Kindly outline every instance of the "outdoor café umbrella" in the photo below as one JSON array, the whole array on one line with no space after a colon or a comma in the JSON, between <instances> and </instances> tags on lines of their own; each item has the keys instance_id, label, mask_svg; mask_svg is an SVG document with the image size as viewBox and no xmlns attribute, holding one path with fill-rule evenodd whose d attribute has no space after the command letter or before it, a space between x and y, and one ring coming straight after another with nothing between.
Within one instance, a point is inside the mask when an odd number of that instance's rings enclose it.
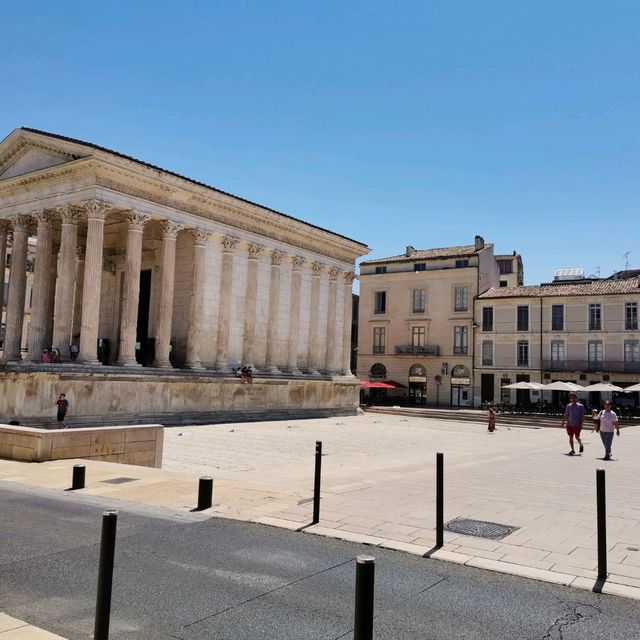
<instances>
[{"instance_id":1,"label":"outdoor caf\u00e9 umbrella","mask_svg":"<svg viewBox=\"0 0 640 640\"><path fill-rule=\"evenodd\" d=\"M505 385L501 388L506 389L530 390L538 387L532 387L530 382L520 381L518 382L507 385Z\"/></svg>"},{"instance_id":2,"label":"outdoor caf\u00e9 umbrella","mask_svg":"<svg viewBox=\"0 0 640 640\"><path fill-rule=\"evenodd\" d=\"M542 391L563 391L572 392L583 391L587 389L587 387L583 387L574 383L569 383L561 381L556 381L539 388Z\"/></svg>"},{"instance_id":3,"label":"outdoor caf\u00e9 umbrella","mask_svg":"<svg viewBox=\"0 0 640 640\"><path fill-rule=\"evenodd\" d=\"M624 393L640 392L640 383L638 383L631 386L624 388Z\"/></svg>"},{"instance_id":4,"label":"outdoor caf\u00e9 umbrella","mask_svg":"<svg viewBox=\"0 0 640 640\"><path fill-rule=\"evenodd\" d=\"M606 392L623 391L623 388L609 383L604 382L602 383L597 383L583 387L582 386L582 390L592 392Z\"/></svg>"}]
</instances>

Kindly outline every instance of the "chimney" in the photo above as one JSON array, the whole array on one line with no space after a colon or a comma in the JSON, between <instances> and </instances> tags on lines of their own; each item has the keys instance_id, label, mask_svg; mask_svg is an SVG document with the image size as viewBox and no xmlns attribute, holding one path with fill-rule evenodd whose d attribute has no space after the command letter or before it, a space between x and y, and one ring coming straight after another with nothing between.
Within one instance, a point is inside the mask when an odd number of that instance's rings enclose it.
<instances>
[{"instance_id":1,"label":"chimney","mask_svg":"<svg viewBox=\"0 0 640 640\"><path fill-rule=\"evenodd\" d=\"M406 252L405 253L406 257L409 257L415 254L416 251L414 247L410 245L409 244L406 248Z\"/></svg>"},{"instance_id":2,"label":"chimney","mask_svg":"<svg viewBox=\"0 0 640 640\"><path fill-rule=\"evenodd\" d=\"M484 248L485 245L484 240L482 236L476 235L475 238L475 251L479 251Z\"/></svg>"}]
</instances>

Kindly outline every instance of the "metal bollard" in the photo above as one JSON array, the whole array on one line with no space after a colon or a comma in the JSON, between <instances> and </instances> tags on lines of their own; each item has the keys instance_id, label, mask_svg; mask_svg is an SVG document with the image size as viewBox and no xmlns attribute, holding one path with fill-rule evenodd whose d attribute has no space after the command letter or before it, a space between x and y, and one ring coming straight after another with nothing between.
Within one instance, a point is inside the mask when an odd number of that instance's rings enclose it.
<instances>
[{"instance_id":1,"label":"metal bollard","mask_svg":"<svg viewBox=\"0 0 640 640\"><path fill-rule=\"evenodd\" d=\"M444 463L444 457L443 453L437 453L436 456L436 547L443 547L444 531L444 475L443 471Z\"/></svg>"},{"instance_id":2,"label":"metal bollard","mask_svg":"<svg viewBox=\"0 0 640 640\"><path fill-rule=\"evenodd\" d=\"M210 508L213 503L213 477L204 476L199 479L198 501L197 510L199 511Z\"/></svg>"},{"instance_id":3,"label":"metal bollard","mask_svg":"<svg viewBox=\"0 0 640 640\"><path fill-rule=\"evenodd\" d=\"M374 594L375 558L367 555L361 555L356 557L356 577L355 600L354 633L353 640L373 640Z\"/></svg>"},{"instance_id":4,"label":"metal bollard","mask_svg":"<svg viewBox=\"0 0 640 640\"><path fill-rule=\"evenodd\" d=\"M597 535L598 557L598 579L603 581L607 579L607 551L606 528L606 502L605 479L605 469L597 469L596 473L597 485Z\"/></svg>"},{"instance_id":5,"label":"metal bollard","mask_svg":"<svg viewBox=\"0 0 640 640\"><path fill-rule=\"evenodd\" d=\"M117 511L105 511L103 514L97 589L94 634L94 640L108 640L109 634L111 600L117 518Z\"/></svg>"},{"instance_id":6,"label":"metal bollard","mask_svg":"<svg viewBox=\"0 0 640 640\"><path fill-rule=\"evenodd\" d=\"M320 501L321 483L322 441L316 441L315 458L314 488L313 507L313 515L312 524L316 524L319 523L320 517Z\"/></svg>"},{"instance_id":7,"label":"metal bollard","mask_svg":"<svg viewBox=\"0 0 640 640\"><path fill-rule=\"evenodd\" d=\"M77 464L73 466L72 475L72 490L85 489L85 474L86 470L85 465Z\"/></svg>"}]
</instances>

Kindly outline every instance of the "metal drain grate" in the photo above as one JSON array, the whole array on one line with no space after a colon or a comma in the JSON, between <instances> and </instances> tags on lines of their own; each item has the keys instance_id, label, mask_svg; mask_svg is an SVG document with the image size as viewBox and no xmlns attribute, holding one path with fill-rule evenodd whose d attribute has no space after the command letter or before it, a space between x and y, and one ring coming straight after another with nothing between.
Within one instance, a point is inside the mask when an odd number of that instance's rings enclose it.
<instances>
[{"instance_id":1,"label":"metal drain grate","mask_svg":"<svg viewBox=\"0 0 640 640\"><path fill-rule=\"evenodd\" d=\"M104 483L119 484L135 481L137 480L137 478L119 477L116 478L114 478L102 481L100 481Z\"/></svg>"},{"instance_id":2,"label":"metal drain grate","mask_svg":"<svg viewBox=\"0 0 640 640\"><path fill-rule=\"evenodd\" d=\"M489 522L463 518L457 518L445 524L445 529L449 531L465 535L495 540L499 540L519 529L518 527Z\"/></svg>"}]
</instances>

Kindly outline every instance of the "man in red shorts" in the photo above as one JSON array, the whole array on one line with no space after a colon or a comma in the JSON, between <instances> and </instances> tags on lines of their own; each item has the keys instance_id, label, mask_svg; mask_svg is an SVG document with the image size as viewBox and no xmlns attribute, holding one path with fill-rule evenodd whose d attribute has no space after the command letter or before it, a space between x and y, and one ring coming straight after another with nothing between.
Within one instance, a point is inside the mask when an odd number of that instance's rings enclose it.
<instances>
[{"instance_id":1,"label":"man in red shorts","mask_svg":"<svg viewBox=\"0 0 640 640\"><path fill-rule=\"evenodd\" d=\"M577 402L577 395L570 392L569 397L570 402L566 406L562 426L564 427L566 422L566 429L569 439L571 449L568 455L575 456L574 443L574 436L579 445L579 451L581 454L584 450L580 435L585 416L585 409L583 405Z\"/></svg>"}]
</instances>

